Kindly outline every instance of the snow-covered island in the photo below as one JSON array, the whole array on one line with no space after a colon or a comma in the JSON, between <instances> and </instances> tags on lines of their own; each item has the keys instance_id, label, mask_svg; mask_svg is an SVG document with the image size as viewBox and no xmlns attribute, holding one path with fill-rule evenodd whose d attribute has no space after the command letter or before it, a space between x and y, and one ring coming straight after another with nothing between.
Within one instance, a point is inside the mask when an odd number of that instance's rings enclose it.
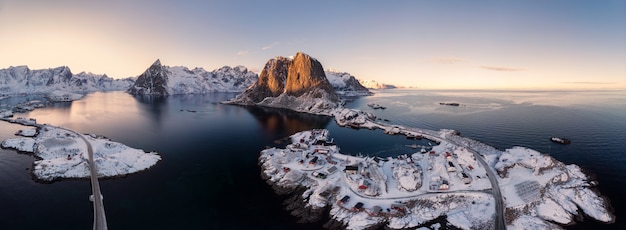
<instances>
[{"instance_id":1,"label":"snow-covered island","mask_svg":"<svg viewBox=\"0 0 626 230\"><path fill-rule=\"evenodd\" d=\"M393 158L358 157L341 154L338 146L328 142L329 135L327 130L314 130L297 133L290 137L291 143L283 149L269 148L260 152L259 163L262 168L262 177L280 194L294 194L287 207L304 221L316 221L328 211L332 221L324 226L331 228L364 229L374 228L384 225L388 228L399 229L420 227L442 218L455 227L466 229L552 229L568 224L573 224L576 218L585 215L601 222L612 223L615 218L606 199L593 189L595 183L576 165L566 165L547 155L522 147L516 147L502 151L477 141L459 136L457 131L449 130L437 131L407 127L379 122L373 114L358 110L344 108L330 81L336 81L341 77L334 76L329 79L324 72L320 62L300 51L293 59L277 57L268 61L257 82L226 104L283 108L301 112L334 117L338 125L354 128L381 129L388 135L402 135L412 139L427 139L436 144L431 147L415 145L416 153Z\"/></svg>"},{"instance_id":2,"label":"snow-covered island","mask_svg":"<svg viewBox=\"0 0 626 230\"><path fill-rule=\"evenodd\" d=\"M388 134L396 134L429 139L436 144L431 148L426 147L418 148L414 154L383 158L375 157L359 157L342 154L339 147L328 141L330 137L327 130L314 130L297 133L290 137L291 143L284 148L269 148L260 152L259 163L262 168L262 176L279 194L296 193L299 197L301 211L297 212L304 220L316 221L327 212L334 222L326 226L350 229L368 229L384 225L389 228L400 229L420 227L439 218L445 218L449 224L462 229L494 229L496 217L504 218L508 229L559 229L560 225L573 224L577 217L587 216L602 222L612 223L615 217L610 210L608 202L592 188L596 184L575 165L566 165L547 155L522 147L516 147L502 151L474 140L458 136L454 130L433 131L378 123L372 115L362 111L347 109L337 109L332 112L339 125L373 129L382 129ZM494 174L502 197L496 197L487 173ZM497 199L502 199L504 206L502 213L498 213L496 206Z\"/></svg>"},{"instance_id":3,"label":"snow-covered island","mask_svg":"<svg viewBox=\"0 0 626 230\"><path fill-rule=\"evenodd\" d=\"M76 132L62 128L45 125L36 125L38 127L21 130L16 134L24 137L8 139L1 142L2 148L10 148L23 152L32 153L37 159L34 163L33 174L36 179L43 181L54 181L59 179L82 178L90 178L88 159L88 147L84 140L90 144L93 150L93 158L100 178L116 177L123 176L148 169L156 164L162 158L155 152L146 152L142 150L132 148L120 143L114 142L105 138L94 135L77 134Z\"/></svg>"}]
</instances>

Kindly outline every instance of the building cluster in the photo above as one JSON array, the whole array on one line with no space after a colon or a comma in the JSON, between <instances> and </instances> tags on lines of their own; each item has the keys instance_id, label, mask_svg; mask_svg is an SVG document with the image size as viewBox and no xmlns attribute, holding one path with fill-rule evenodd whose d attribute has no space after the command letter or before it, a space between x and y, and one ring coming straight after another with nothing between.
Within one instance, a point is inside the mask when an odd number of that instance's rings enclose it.
<instances>
[{"instance_id":1,"label":"building cluster","mask_svg":"<svg viewBox=\"0 0 626 230\"><path fill-rule=\"evenodd\" d=\"M386 189L386 177L379 166L378 162L372 158L367 157L362 161L358 162L357 164L345 166L344 172L346 177L346 180L353 191L355 191L364 195L373 197L381 195L382 191Z\"/></svg>"},{"instance_id":2,"label":"building cluster","mask_svg":"<svg viewBox=\"0 0 626 230\"><path fill-rule=\"evenodd\" d=\"M407 214L409 210L406 202L432 192L440 192L464 190L472 183L472 176L483 171L474 171L474 166L478 164L470 153L461 149L450 149L445 146L439 145L433 149L422 145L423 150L411 155L402 155L395 157L359 157L341 154L338 147L329 139L327 130L313 130L300 133L291 137L292 142L284 149L275 149L262 154L261 162L271 160L277 166L269 168L283 169L269 172L271 174L284 174L279 179L293 183L301 183L314 184L316 187L310 199L317 206L322 207L330 203L335 203L345 210L351 212L366 212L372 216L399 216ZM387 127L389 131L402 135L412 134L417 137L421 134L399 127ZM348 112L344 115L354 115L358 117L364 114L353 114Z\"/></svg>"},{"instance_id":3,"label":"building cluster","mask_svg":"<svg viewBox=\"0 0 626 230\"><path fill-rule=\"evenodd\" d=\"M446 151L442 153L438 153L434 150L428 151L430 165L427 170L432 173L431 174L429 185L429 190L446 190L450 189L451 185L450 180L451 177L456 177L463 183L467 185L471 183L472 179L471 175L466 171L472 171L474 166L470 165L465 166L459 162L457 154ZM442 164L443 162L445 170L435 170L439 168L435 164ZM442 156L443 160L434 158Z\"/></svg>"}]
</instances>

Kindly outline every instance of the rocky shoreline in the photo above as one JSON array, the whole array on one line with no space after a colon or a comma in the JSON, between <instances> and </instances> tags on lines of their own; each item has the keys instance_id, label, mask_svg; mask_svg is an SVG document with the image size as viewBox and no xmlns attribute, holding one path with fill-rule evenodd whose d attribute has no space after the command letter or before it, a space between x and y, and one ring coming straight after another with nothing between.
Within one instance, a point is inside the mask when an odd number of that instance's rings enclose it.
<instances>
[{"instance_id":1,"label":"rocky shoreline","mask_svg":"<svg viewBox=\"0 0 626 230\"><path fill-rule=\"evenodd\" d=\"M368 203L380 204L378 198L365 195L360 191L346 189L344 180L349 178L343 167L366 159L338 154L339 147L330 148L325 155L316 155L316 151L325 153L323 142L328 139L328 132L312 130L292 135L290 144L284 149L270 148L262 151L258 161L261 168L261 178L271 185L277 194L289 194L295 196L287 209L296 217L304 213L315 217L308 220L316 220L322 210L326 210L331 219L324 226L329 229L368 229L375 228L398 229L422 227L429 227L428 223L438 218L445 218L449 228L471 229L493 226L492 216L475 216L476 200L486 199L483 204L487 205L494 200L487 192L486 197L479 194L489 190L489 186L475 185L473 190L480 193L466 192L463 186L451 185L454 191L443 193L455 196L441 196L428 189L418 189L416 198L400 199L407 211L403 215L398 213L382 218L372 215L373 208ZM397 134L411 136L422 135L438 144L433 150L454 152L456 158L458 154L464 154L464 147L453 147L459 144L473 148L480 152L492 169L477 169L497 171L506 206L505 215L509 229L532 227L537 228L560 228L588 218L605 223L611 223L616 221L608 199L600 195L598 189L593 189L596 183L584 174L580 168L574 165L566 165L536 151L519 147L502 151L474 140L458 136L454 130L431 131L377 123L376 118L365 112L345 109L337 109L328 113L333 114L337 123L342 126L384 130L386 134ZM366 204L366 208L351 212L339 201L347 194L351 194ZM417 153L405 157L417 162L418 167L424 167L425 162L432 162L422 157L423 153ZM323 177L315 176L327 171L330 164L337 164L338 172ZM537 194L524 192L527 186L539 186L542 192ZM325 161L315 163L316 167L306 165L306 161L327 156ZM465 171L480 181L480 176L471 172L476 171L477 165L472 170ZM472 161L461 156L457 161L467 164ZM555 198L555 193L546 191L561 191L566 193ZM444 197L457 197L453 203L446 203L449 198ZM493 209L481 209L483 213L493 213ZM428 184L430 179L424 175L423 184ZM453 163L457 170L461 163ZM299 164L289 163L301 159ZM332 193L323 195L333 187ZM452 144L445 140L450 140L458 144ZM443 206L458 207L450 209ZM446 162L452 166L449 158ZM302 211L293 211L299 207ZM427 171L432 175L430 167ZM297 154L289 157L291 153Z\"/></svg>"}]
</instances>

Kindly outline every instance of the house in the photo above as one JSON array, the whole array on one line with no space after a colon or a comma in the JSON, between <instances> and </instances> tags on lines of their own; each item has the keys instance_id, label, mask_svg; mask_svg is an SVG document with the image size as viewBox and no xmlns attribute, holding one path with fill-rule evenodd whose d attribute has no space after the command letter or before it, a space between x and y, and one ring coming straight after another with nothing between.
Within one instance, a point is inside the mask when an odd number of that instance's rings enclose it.
<instances>
[{"instance_id":1,"label":"house","mask_svg":"<svg viewBox=\"0 0 626 230\"><path fill-rule=\"evenodd\" d=\"M344 172L349 175L352 175L357 174L358 170L358 166L356 165L348 165L346 166L345 167Z\"/></svg>"},{"instance_id":2,"label":"house","mask_svg":"<svg viewBox=\"0 0 626 230\"><path fill-rule=\"evenodd\" d=\"M466 184L467 184L471 183L472 179L471 178L467 173L463 172L462 171L459 175L459 178L460 176L462 182Z\"/></svg>"},{"instance_id":3,"label":"house","mask_svg":"<svg viewBox=\"0 0 626 230\"><path fill-rule=\"evenodd\" d=\"M443 184L443 183L439 186L439 190L448 190L449 189L449 185L447 184Z\"/></svg>"},{"instance_id":4,"label":"house","mask_svg":"<svg viewBox=\"0 0 626 230\"><path fill-rule=\"evenodd\" d=\"M379 215L381 213L382 209L380 206L375 206L371 209L373 210L371 211L370 215L375 216Z\"/></svg>"},{"instance_id":5,"label":"house","mask_svg":"<svg viewBox=\"0 0 626 230\"><path fill-rule=\"evenodd\" d=\"M353 211L360 211L363 207L364 204L361 202L359 202L355 204L353 208Z\"/></svg>"},{"instance_id":6,"label":"house","mask_svg":"<svg viewBox=\"0 0 626 230\"><path fill-rule=\"evenodd\" d=\"M342 196L342 200L341 198L339 202L340 204L344 204L346 203L350 200L350 196L347 195L343 197Z\"/></svg>"},{"instance_id":7,"label":"house","mask_svg":"<svg viewBox=\"0 0 626 230\"><path fill-rule=\"evenodd\" d=\"M439 187L439 190L448 190L449 188L449 182L446 180L442 180L442 181Z\"/></svg>"},{"instance_id":8,"label":"house","mask_svg":"<svg viewBox=\"0 0 626 230\"><path fill-rule=\"evenodd\" d=\"M309 161L309 165L313 165L312 166L316 164L319 158L316 156L311 160Z\"/></svg>"},{"instance_id":9,"label":"house","mask_svg":"<svg viewBox=\"0 0 626 230\"><path fill-rule=\"evenodd\" d=\"M313 176L317 178L326 179L327 176L324 174L316 171L312 173Z\"/></svg>"},{"instance_id":10,"label":"house","mask_svg":"<svg viewBox=\"0 0 626 230\"><path fill-rule=\"evenodd\" d=\"M315 152L322 154L328 154L329 152L329 150L325 149L321 149L317 148L316 150L315 148Z\"/></svg>"},{"instance_id":11,"label":"house","mask_svg":"<svg viewBox=\"0 0 626 230\"><path fill-rule=\"evenodd\" d=\"M333 143L333 141L330 141L318 140L313 144L316 145L329 146L333 146L337 144Z\"/></svg>"},{"instance_id":12,"label":"house","mask_svg":"<svg viewBox=\"0 0 626 230\"><path fill-rule=\"evenodd\" d=\"M454 172L456 171L456 167L454 165L451 161L448 161L448 167L447 171L450 172Z\"/></svg>"},{"instance_id":13,"label":"house","mask_svg":"<svg viewBox=\"0 0 626 230\"><path fill-rule=\"evenodd\" d=\"M367 189L369 184L365 179L361 179L359 182L359 184L358 189L363 190Z\"/></svg>"}]
</instances>

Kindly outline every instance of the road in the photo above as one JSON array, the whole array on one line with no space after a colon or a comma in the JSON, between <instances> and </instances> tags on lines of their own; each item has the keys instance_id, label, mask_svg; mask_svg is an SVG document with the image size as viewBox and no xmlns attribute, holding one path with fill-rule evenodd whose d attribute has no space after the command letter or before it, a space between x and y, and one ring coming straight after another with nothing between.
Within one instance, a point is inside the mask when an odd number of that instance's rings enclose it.
<instances>
[{"instance_id":1,"label":"road","mask_svg":"<svg viewBox=\"0 0 626 230\"><path fill-rule=\"evenodd\" d=\"M467 150L473 153L475 157L481 164L485 169L487 173L488 178L492 186L492 191L495 201L496 215L496 219L494 229L499 230L506 229L506 223L504 215L504 206L500 188L493 170L492 170L484 160L482 156L476 151L468 146L464 146Z\"/></svg>"},{"instance_id":2,"label":"road","mask_svg":"<svg viewBox=\"0 0 626 230\"><path fill-rule=\"evenodd\" d=\"M97 169L93 157L93 149L90 143L83 135L72 130L61 127L53 127L64 130L73 133L79 137L83 140L87 147L88 153L88 162L90 170L90 176L92 191L91 199L93 203L94 214L93 229L96 230L108 230L106 219L104 207L98 179ZM13 123L18 123L24 125L37 127L41 128L47 126L45 125L37 124L34 120L30 121L26 120L21 121L2 117L1 120Z\"/></svg>"},{"instance_id":3,"label":"road","mask_svg":"<svg viewBox=\"0 0 626 230\"><path fill-rule=\"evenodd\" d=\"M449 139L441 137L438 132L431 130L415 128L409 128L403 127L402 129L409 131L418 133L427 139L438 142L444 141L452 144L458 146L464 147L475 156L475 157L485 169L488 178L491 184L492 188L492 193L494 197L495 203L495 222L494 229L501 230L506 229L506 224L504 208L503 200L499 185L493 169L487 164L480 153L469 146L461 144ZM383 124L377 123L381 129L386 130L382 127L389 127Z\"/></svg>"},{"instance_id":4,"label":"road","mask_svg":"<svg viewBox=\"0 0 626 230\"><path fill-rule=\"evenodd\" d=\"M485 170L492 187L492 193L494 197L495 203L495 218L495 222L494 229L499 230L506 230L506 224L503 200L496 176L493 169L488 165L480 153L469 146L460 144L452 140L443 138L436 136L435 132L428 130L424 130L418 129L418 132L420 132L427 138L433 140L442 140L450 143L455 145L464 147L475 156Z\"/></svg>"},{"instance_id":5,"label":"road","mask_svg":"<svg viewBox=\"0 0 626 230\"><path fill-rule=\"evenodd\" d=\"M56 127L70 132L75 134L81 138L87 146L88 154L88 162L90 170L90 176L92 191L92 199L94 211L94 215L93 230L107 230L107 225L104 207L102 197L98 180L98 176L97 171L93 157L93 149L91 145L87 139L83 135L71 130L59 127Z\"/></svg>"}]
</instances>

